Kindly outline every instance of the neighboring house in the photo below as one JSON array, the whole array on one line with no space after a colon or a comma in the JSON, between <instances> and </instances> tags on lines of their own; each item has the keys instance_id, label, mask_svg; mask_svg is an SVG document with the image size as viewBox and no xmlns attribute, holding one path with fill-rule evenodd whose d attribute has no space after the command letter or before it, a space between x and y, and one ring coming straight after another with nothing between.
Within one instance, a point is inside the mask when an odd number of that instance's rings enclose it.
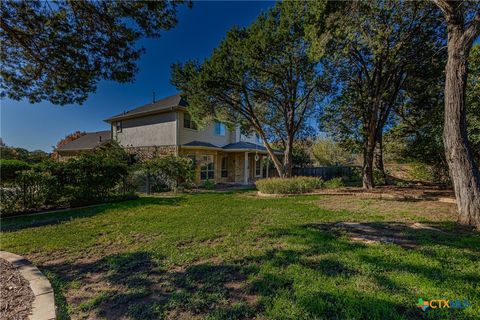
<instances>
[{"instance_id":1,"label":"neighboring house","mask_svg":"<svg viewBox=\"0 0 480 320\"><path fill-rule=\"evenodd\" d=\"M231 131L222 123L216 122L203 129L199 129L188 113L186 101L179 95L174 95L149 104L145 105L104 120L111 125L111 138L117 141L128 153L136 156L139 160L143 160L169 154L191 157L196 165L196 174L195 183L201 183L207 180L217 183L237 183L248 184L266 175L268 170L263 164L268 153L261 140L257 135L247 136L242 135L239 129ZM77 145L93 148L97 146L92 143L88 144L85 140L92 141L96 139L84 136L66 145L62 149L69 150L80 150Z\"/></svg>"},{"instance_id":2,"label":"neighboring house","mask_svg":"<svg viewBox=\"0 0 480 320\"><path fill-rule=\"evenodd\" d=\"M111 131L107 130L109 131L91 132L87 133L76 139L67 143L63 146L59 147L55 150L58 154L60 160L66 160L72 157L76 156L81 152L90 152L99 146L103 145L107 143L111 140Z\"/></svg>"}]
</instances>

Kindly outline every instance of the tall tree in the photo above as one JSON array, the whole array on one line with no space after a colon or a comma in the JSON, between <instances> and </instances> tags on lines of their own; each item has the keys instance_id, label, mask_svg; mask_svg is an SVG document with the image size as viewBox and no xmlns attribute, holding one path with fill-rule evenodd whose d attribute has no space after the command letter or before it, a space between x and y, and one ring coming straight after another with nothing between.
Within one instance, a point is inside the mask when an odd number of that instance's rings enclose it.
<instances>
[{"instance_id":1,"label":"tall tree","mask_svg":"<svg viewBox=\"0 0 480 320\"><path fill-rule=\"evenodd\" d=\"M216 119L232 124L240 124L243 131L255 131L260 135L269 154L280 176L291 176L293 157L293 143L306 127L306 121L315 110L318 101L326 88L326 82L322 74L318 72L318 63L311 61L307 53L310 44L305 41L304 28L307 5L302 2L285 2L278 4L266 13L262 14L250 27L241 29L236 28L232 29L211 56L202 63L191 61L184 64L172 65L172 82L187 98L192 115L201 122ZM270 142L279 142L284 149L283 164L274 152Z\"/></svg>"},{"instance_id":2,"label":"tall tree","mask_svg":"<svg viewBox=\"0 0 480 320\"><path fill-rule=\"evenodd\" d=\"M468 67L468 79L466 101L467 115L466 113L467 123L468 140L473 150L474 157L479 164L480 162L480 44L477 43L473 46L469 56Z\"/></svg>"},{"instance_id":3,"label":"tall tree","mask_svg":"<svg viewBox=\"0 0 480 320\"><path fill-rule=\"evenodd\" d=\"M413 161L425 163L434 166L438 181L444 181L448 179L448 166L446 160L443 139L444 117L444 97L445 75L444 71L446 62L447 51L442 49L439 53L445 56L445 62L436 68L432 68L428 71L438 74L436 84L434 78L426 74L424 82L408 83L416 87L410 90L412 97L397 110L398 118L394 126L388 130L387 139L388 153L400 161ZM466 96L466 115L468 139L477 163L480 161L480 44L475 44L469 54L468 69L468 80Z\"/></svg>"},{"instance_id":4,"label":"tall tree","mask_svg":"<svg viewBox=\"0 0 480 320\"><path fill-rule=\"evenodd\" d=\"M433 0L443 12L447 24L448 40L448 59L445 71L446 76L445 85L445 120L443 136L446 157L454 187L459 216L458 223L480 227L480 172L477 164L475 163L473 153L468 141L466 115L466 96L468 61L469 53L475 40L480 32L480 2Z\"/></svg>"},{"instance_id":5,"label":"tall tree","mask_svg":"<svg viewBox=\"0 0 480 320\"><path fill-rule=\"evenodd\" d=\"M394 1L376 0L344 3L325 21L317 21L314 25L319 25L322 32L318 34L316 28L310 28L308 35L313 41L322 44L329 43L327 52L332 61L329 67L330 73L335 75L338 90L338 94L325 110L326 118L334 129L334 134L352 138L361 143L363 155L363 188L373 188L374 151L378 144L382 142L383 131L398 103L406 83L422 76L422 70L427 69L441 42L439 30L442 24L438 22L439 13L434 6L424 2ZM324 24L328 27L330 39L325 39L323 28ZM319 53L324 56L324 48ZM317 51L311 52L316 57Z\"/></svg>"},{"instance_id":6,"label":"tall tree","mask_svg":"<svg viewBox=\"0 0 480 320\"><path fill-rule=\"evenodd\" d=\"M95 92L98 81L102 79L124 82L132 81L137 70L136 62L145 49L137 46L136 41L142 37L160 37L160 31L172 28L176 23L176 10L181 1L116 1L112 0L96 1L77 0L33 1L2 1L1 8L0 40L2 44L0 73L1 77L1 94L15 100L27 98L32 104L44 100L60 105L85 102L90 92Z\"/></svg>"}]
</instances>

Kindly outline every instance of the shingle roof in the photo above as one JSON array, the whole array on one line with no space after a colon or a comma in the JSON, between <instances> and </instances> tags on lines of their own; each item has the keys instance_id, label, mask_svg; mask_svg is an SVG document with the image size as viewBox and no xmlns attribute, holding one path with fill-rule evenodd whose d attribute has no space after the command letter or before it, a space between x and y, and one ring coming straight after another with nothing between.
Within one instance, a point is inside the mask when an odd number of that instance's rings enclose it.
<instances>
[{"instance_id":1,"label":"shingle roof","mask_svg":"<svg viewBox=\"0 0 480 320\"><path fill-rule=\"evenodd\" d=\"M228 144L222 147L217 146L212 144L208 142L200 141L192 141L181 146L188 147L202 147L215 148L220 150L240 152L245 151L253 152L254 151L258 151L263 153L267 153L267 149L263 146L256 144L248 142L243 142L245 141L234 143ZM278 154L283 152L277 150L273 151Z\"/></svg>"},{"instance_id":2,"label":"shingle roof","mask_svg":"<svg viewBox=\"0 0 480 320\"><path fill-rule=\"evenodd\" d=\"M255 150L267 152L267 149L263 146L248 142L241 141L241 142L232 143L227 145L223 146L222 149L229 150Z\"/></svg>"},{"instance_id":3,"label":"shingle roof","mask_svg":"<svg viewBox=\"0 0 480 320\"><path fill-rule=\"evenodd\" d=\"M154 103L147 104L125 112L114 116L109 118L103 121L109 122L148 114L155 113L160 111L169 109L173 107L187 107L187 101L181 97L179 93L159 100Z\"/></svg>"},{"instance_id":4,"label":"shingle roof","mask_svg":"<svg viewBox=\"0 0 480 320\"><path fill-rule=\"evenodd\" d=\"M194 147L201 147L218 148L222 148L220 147L207 142L201 141L194 141L187 143L181 146Z\"/></svg>"},{"instance_id":5,"label":"shingle roof","mask_svg":"<svg viewBox=\"0 0 480 320\"><path fill-rule=\"evenodd\" d=\"M111 133L109 129L108 131L92 132L86 134L77 139L70 142L58 148L57 151L72 151L91 150L100 145L111 140Z\"/></svg>"}]
</instances>

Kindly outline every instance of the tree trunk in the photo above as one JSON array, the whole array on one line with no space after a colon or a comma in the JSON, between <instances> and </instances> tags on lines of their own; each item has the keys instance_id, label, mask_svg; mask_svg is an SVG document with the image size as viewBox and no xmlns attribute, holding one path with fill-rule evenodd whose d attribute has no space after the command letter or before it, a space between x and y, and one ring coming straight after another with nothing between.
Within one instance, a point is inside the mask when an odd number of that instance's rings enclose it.
<instances>
[{"instance_id":1,"label":"tree trunk","mask_svg":"<svg viewBox=\"0 0 480 320\"><path fill-rule=\"evenodd\" d=\"M363 155L362 178L362 185L364 189L371 189L374 187L373 170L374 155L375 143L370 134L370 136L364 140Z\"/></svg>"},{"instance_id":2,"label":"tree trunk","mask_svg":"<svg viewBox=\"0 0 480 320\"><path fill-rule=\"evenodd\" d=\"M463 33L460 26L448 25L448 59L446 67L445 98L445 122L443 136L446 157L455 193L459 216L458 220L460 224L475 226L480 229L480 176L479 169L475 163L472 151L468 143L465 106L465 97L467 74L467 60L469 52L469 47L464 44L462 38Z\"/></svg>"},{"instance_id":3,"label":"tree trunk","mask_svg":"<svg viewBox=\"0 0 480 320\"><path fill-rule=\"evenodd\" d=\"M292 175L293 155L293 140L291 137L287 137L288 140L286 145L286 149L284 153L284 169L285 177L291 177Z\"/></svg>"},{"instance_id":4,"label":"tree trunk","mask_svg":"<svg viewBox=\"0 0 480 320\"><path fill-rule=\"evenodd\" d=\"M374 156L375 162L375 169L379 171L381 175L384 184L386 184L387 180L387 176L384 168L383 149L383 134L379 133L377 138Z\"/></svg>"},{"instance_id":5,"label":"tree trunk","mask_svg":"<svg viewBox=\"0 0 480 320\"><path fill-rule=\"evenodd\" d=\"M264 137L264 135L262 135L262 140L263 138L264 143L263 143L266 148L269 155L273 162L278 174L279 174L279 177L283 177L285 176L284 171L284 169L281 162L279 160L277 156L274 152L269 143L267 143Z\"/></svg>"}]
</instances>

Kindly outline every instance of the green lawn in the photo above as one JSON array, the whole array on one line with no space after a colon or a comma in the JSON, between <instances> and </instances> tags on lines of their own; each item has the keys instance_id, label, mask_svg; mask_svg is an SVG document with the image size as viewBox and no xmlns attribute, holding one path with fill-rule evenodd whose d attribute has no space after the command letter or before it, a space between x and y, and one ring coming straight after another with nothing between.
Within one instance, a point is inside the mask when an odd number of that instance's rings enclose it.
<instances>
[{"instance_id":1,"label":"green lawn","mask_svg":"<svg viewBox=\"0 0 480 320\"><path fill-rule=\"evenodd\" d=\"M189 319L193 318L228 319L480 319L480 234L458 230L454 226L454 208L449 204L364 199L344 196L299 196L275 199L257 198L254 192L185 194L169 198L149 197L77 211L2 220L1 249L27 256L46 273L54 285L60 319L119 319ZM333 228L333 224L340 221L355 221L367 223L374 228L389 226L393 221L408 224L419 222L433 226L440 230L406 229L400 233L414 245L411 249L392 243L365 243L352 240L349 235ZM424 312L415 306L419 299L467 299L471 306L464 309L431 309Z\"/></svg>"}]
</instances>

